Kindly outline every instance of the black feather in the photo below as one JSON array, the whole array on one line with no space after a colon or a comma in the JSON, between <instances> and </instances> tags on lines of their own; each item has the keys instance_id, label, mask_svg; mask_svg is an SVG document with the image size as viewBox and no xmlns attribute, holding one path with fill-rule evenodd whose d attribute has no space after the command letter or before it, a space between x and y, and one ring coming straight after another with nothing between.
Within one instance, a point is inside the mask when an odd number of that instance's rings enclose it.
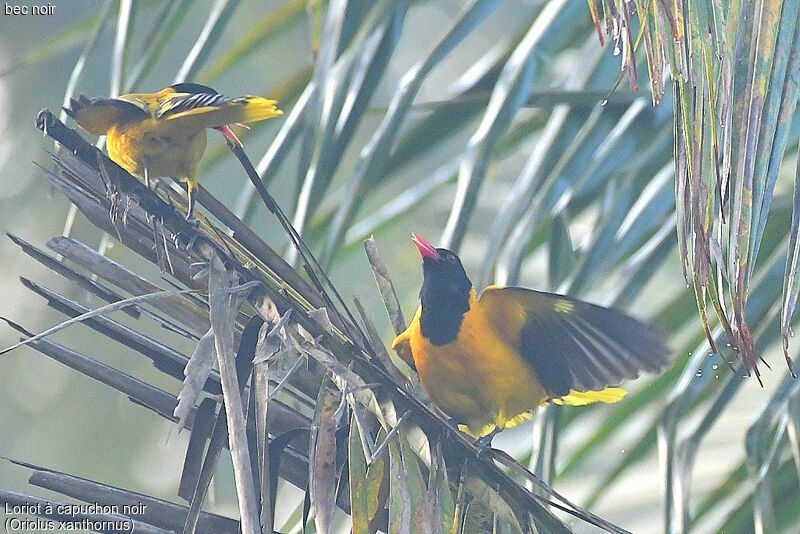
<instances>
[{"instance_id":1,"label":"black feather","mask_svg":"<svg viewBox=\"0 0 800 534\"><path fill-rule=\"evenodd\" d=\"M551 398L555 398L567 395L572 387L573 381L564 353L576 349L569 346L570 338L552 326L548 327L535 321L528 321L523 327L520 334L521 355L531 366L534 372L539 378L547 393Z\"/></svg>"},{"instance_id":2,"label":"black feather","mask_svg":"<svg viewBox=\"0 0 800 534\"><path fill-rule=\"evenodd\" d=\"M171 85L170 87L179 93L188 93L197 94L201 93L206 94L217 94L217 91L207 86L195 83L189 82L184 82Z\"/></svg>"}]
</instances>

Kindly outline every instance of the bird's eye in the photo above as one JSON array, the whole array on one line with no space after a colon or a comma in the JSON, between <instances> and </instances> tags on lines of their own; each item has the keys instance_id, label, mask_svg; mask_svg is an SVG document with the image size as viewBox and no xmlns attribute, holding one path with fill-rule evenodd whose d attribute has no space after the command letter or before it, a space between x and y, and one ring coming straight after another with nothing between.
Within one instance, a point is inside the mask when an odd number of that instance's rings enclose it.
<instances>
[{"instance_id":1,"label":"bird's eye","mask_svg":"<svg viewBox=\"0 0 800 534\"><path fill-rule=\"evenodd\" d=\"M451 264L455 264L457 260L454 254L448 254L447 257L447 261Z\"/></svg>"}]
</instances>

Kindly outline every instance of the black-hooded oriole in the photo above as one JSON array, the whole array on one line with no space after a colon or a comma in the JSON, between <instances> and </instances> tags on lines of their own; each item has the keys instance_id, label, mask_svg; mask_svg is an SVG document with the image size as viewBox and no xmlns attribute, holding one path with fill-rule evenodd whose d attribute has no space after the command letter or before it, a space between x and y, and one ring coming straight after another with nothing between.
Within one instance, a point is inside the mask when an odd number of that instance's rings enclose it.
<instances>
[{"instance_id":1,"label":"black-hooded oriole","mask_svg":"<svg viewBox=\"0 0 800 534\"><path fill-rule=\"evenodd\" d=\"M170 177L186 183L189 201L187 218L192 218L195 201L193 194L198 182L198 165L206 146L206 128L213 128L221 131L232 143L240 144L228 125L238 123L243 124L275 117L282 114L275 101L255 96L229 97L217 93L214 89L196 83L178 83L154 93L139 93L125 94L115 98L87 98L83 96L71 100L66 112L86 131L95 135L106 135L109 157L132 174L145 179L147 184L154 177Z\"/></svg>"},{"instance_id":2,"label":"black-hooded oriole","mask_svg":"<svg viewBox=\"0 0 800 534\"><path fill-rule=\"evenodd\" d=\"M428 395L440 409L475 437L485 436L519 423L536 407L547 402L576 405L598 402L617 402L625 395L625 389L611 386L626 378L636 378L641 371L659 372L667 364L670 353L659 331L620 312L561 295L541 292L523 288L490 286L478 297L457 255L446 249L434 247L414 233L413 239L422 257L424 279L420 293L420 306L409 327L394 340L393 347L402 359L415 368Z\"/></svg>"}]
</instances>

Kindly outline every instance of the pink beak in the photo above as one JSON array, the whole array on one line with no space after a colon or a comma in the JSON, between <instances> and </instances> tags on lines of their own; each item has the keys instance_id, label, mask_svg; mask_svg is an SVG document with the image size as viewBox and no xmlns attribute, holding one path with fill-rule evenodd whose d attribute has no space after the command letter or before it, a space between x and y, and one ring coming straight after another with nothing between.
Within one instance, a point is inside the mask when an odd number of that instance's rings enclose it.
<instances>
[{"instance_id":1,"label":"pink beak","mask_svg":"<svg viewBox=\"0 0 800 534\"><path fill-rule=\"evenodd\" d=\"M414 243L418 249L423 259L427 258L431 259L435 261L439 261L440 257L438 251L429 243L416 233L412 233L412 239Z\"/></svg>"}]
</instances>

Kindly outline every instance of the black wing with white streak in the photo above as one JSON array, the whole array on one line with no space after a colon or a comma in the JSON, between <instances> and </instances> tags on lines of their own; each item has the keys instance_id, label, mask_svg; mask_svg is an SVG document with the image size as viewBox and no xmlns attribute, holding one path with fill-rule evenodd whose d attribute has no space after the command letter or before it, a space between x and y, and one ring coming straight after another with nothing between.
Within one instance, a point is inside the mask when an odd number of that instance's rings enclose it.
<instances>
[{"instance_id":1,"label":"black wing with white streak","mask_svg":"<svg viewBox=\"0 0 800 534\"><path fill-rule=\"evenodd\" d=\"M202 110L212 110L220 108L238 99L215 93L199 93L195 94L185 93L179 93L160 103L155 114L155 119L165 119L175 115L193 111L202 112Z\"/></svg>"}]
</instances>

